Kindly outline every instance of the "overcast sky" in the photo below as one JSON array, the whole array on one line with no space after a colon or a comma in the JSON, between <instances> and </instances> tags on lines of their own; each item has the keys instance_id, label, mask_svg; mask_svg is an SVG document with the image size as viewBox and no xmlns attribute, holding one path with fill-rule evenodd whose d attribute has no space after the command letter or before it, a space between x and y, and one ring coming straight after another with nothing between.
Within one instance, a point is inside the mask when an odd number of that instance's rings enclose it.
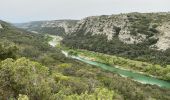
<instances>
[{"instance_id":1,"label":"overcast sky","mask_svg":"<svg viewBox=\"0 0 170 100\"><path fill-rule=\"evenodd\" d=\"M47 20L68 19L81 19L87 16L100 15L107 15L120 13L135 12L165 12L170 11L170 0L0 0L0 19L3 20L16 23L20 22L24 22L40 20Z\"/></svg>"}]
</instances>

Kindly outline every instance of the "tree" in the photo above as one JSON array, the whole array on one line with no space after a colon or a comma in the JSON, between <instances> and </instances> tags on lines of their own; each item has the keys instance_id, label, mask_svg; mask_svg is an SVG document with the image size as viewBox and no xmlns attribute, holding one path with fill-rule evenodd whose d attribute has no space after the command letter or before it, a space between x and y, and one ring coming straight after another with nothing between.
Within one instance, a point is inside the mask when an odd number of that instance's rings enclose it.
<instances>
[{"instance_id":1,"label":"tree","mask_svg":"<svg viewBox=\"0 0 170 100\"><path fill-rule=\"evenodd\" d=\"M7 58L16 58L16 54L18 49L16 45L15 44L8 41L5 41L4 39L4 41L0 43L0 60L3 60Z\"/></svg>"},{"instance_id":2,"label":"tree","mask_svg":"<svg viewBox=\"0 0 170 100\"><path fill-rule=\"evenodd\" d=\"M20 94L27 94L30 99L39 99L43 100L48 99L49 95L50 95L51 89L49 85L48 78L48 68L38 63L34 62L31 61L25 58L21 58L17 60L16 61L12 59L7 59L1 62L0 65L0 95L1 95L0 99L4 99L8 97L9 96L11 96L15 98Z\"/></svg>"}]
</instances>

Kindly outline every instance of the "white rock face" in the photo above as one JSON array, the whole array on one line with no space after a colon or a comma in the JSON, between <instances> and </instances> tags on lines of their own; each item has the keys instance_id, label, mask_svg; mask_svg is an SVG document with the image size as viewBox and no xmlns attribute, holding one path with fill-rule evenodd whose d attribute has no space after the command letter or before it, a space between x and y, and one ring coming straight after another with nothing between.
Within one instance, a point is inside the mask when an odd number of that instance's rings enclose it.
<instances>
[{"instance_id":1,"label":"white rock face","mask_svg":"<svg viewBox=\"0 0 170 100\"><path fill-rule=\"evenodd\" d=\"M0 29L3 29L2 25L0 23Z\"/></svg>"},{"instance_id":2,"label":"white rock face","mask_svg":"<svg viewBox=\"0 0 170 100\"><path fill-rule=\"evenodd\" d=\"M112 37L116 35L117 34L115 28L120 28L120 29L124 27L126 24L128 20L127 21L127 16L125 15L113 15L109 16L96 16L88 17L78 22L78 23L74 29L73 33L74 32L76 32L82 29L85 30L85 33L101 34L106 34L109 40L113 38Z\"/></svg>"},{"instance_id":3,"label":"white rock face","mask_svg":"<svg viewBox=\"0 0 170 100\"><path fill-rule=\"evenodd\" d=\"M121 14L119 15L103 16L96 16L88 17L78 22L78 23L75 27L74 31L72 32L76 32L75 33L81 30L84 30L84 34L88 33L92 33L93 35L96 34L105 34L107 36L108 40L110 40L115 36L117 35L119 39L120 40L125 43L130 44L138 43L143 42L146 38L146 36L141 34L137 34L136 36L130 34L129 28L128 27L130 26L128 18L126 14Z\"/></svg>"},{"instance_id":4,"label":"white rock face","mask_svg":"<svg viewBox=\"0 0 170 100\"><path fill-rule=\"evenodd\" d=\"M140 34L139 33L135 36L130 34L130 30L129 32L128 29L123 29L122 31L121 29L119 36L118 34L119 40L120 40L125 43L128 44L134 44L143 42L146 38L146 35Z\"/></svg>"},{"instance_id":5,"label":"white rock face","mask_svg":"<svg viewBox=\"0 0 170 100\"><path fill-rule=\"evenodd\" d=\"M169 48L170 48L170 21L165 23L163 23L160 27L156 28L160 31L160 33L157 37L159 38L158 42L155 44L159 51L160 50L165 50Z\"/></svg>"}]
</instances>

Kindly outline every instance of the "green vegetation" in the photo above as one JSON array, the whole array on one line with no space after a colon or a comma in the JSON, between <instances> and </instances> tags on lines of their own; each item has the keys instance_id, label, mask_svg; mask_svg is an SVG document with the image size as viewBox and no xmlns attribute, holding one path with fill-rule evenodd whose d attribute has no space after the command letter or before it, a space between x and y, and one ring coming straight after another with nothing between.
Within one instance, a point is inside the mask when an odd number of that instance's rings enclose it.
<instances>
[{"instance_id":1,"label":"green vegetation","mask_svg":"<svg viewBox=\"0 0 170 100\"><path fill-rule=\"evenodd\" d=\"M52 35L56 35L63 36L65 33L65 29L61 27L34 27L36 28L32 28L31 31L35 31L39 33L43 33L46 34L47 33Z\"/></svg>"},{"instance_id":2,"label":"green vegetation","mask_svg":"<svg viewBox=\"0 0 170 100\"><path fill-rule=\"evenodd\" d=\"M166 67L161 67L161 65L148 63L146 62L132 60L120 57L114 56L109 55L95 52L93 52L85 50L69 50L69 51L72 55L76 55L74 54L84 57L88 57L98 62L99 62L111 65L111 66L115 66L116 65L121 67L122 68L135 71L140 72L142 72L147 75L151 75L164 80L170 81L170 65L164 66Z\"/></svg>"},{"instance_id":3,"label":"green vegetation","mask_svg":"<svg viewBox=\"0 0 170 100\"><path fill-rule=\"evenodd\" d=\"M16 45L15 44L5 40L1 40L0 43L0 60L3 60L7 58L16 58L16 54L18 49Z\"/></svg>"},{"instance_id":4,"label":"green vegetation","mask_svg":"<svg viewBox=\"0 0 170 100\"><path fill-rule=\"evenodd\" d=\"M127 58L129 59L142 61L151 63L155 64L159 64L163 67L170 63L170 51L169 49L163 52L164 51L159 51L151 49L151 46L156 43L157 43L158 39L151 36L156 35L160 32L157 29L157 27L163 23L168 21L170 16L170 14L149 13L141 13L143 14L137 13L129 13L128 15L127 13L128 21L128 26L127 26L129 30L131 35L143 34L147 36L146 37L147 39L141 43L130 44L126 44L119 40L119 37L118 39L117 35L112 38L112 40L107 40L107 36L105 35L92 35L95 33L85 33L86 29L85 27L81 28L82 29L74 33L68 35L64 37L63 44L66 45L68 47L75 49L84 49L88 50L117 56ZM117 33L119 33L120 29L115 27Z\"/></svg>"},{"instance_id":5,"label":"green vegetation","mask_svg":"<svg viewBox=\"0 0 170 100\"><path fill-rule=\"evenodd\" d=\"M55 20L53 21L35 21L27 23L19 23L14 25L21 28L22 28L29 31L36 32L34 33L48 34L61 36L66 35L65 27L70 28L71 28L76 25L76 24L78 20Z\"/></svg>"},{"instance_id":6,"label":"green vegetation","mask_svg":"<svg viewBox=\"0 0 170 100\"><path fill-rule=\"evenodd\" d=\"M158 26L163 23L169 20L170 14L166 14L150 13L131 13L127 14L127 15L129 22L130 26L129 27L131 30L131 34L133 35L137 35L138 33L147 35L147 39L148 38L154 35L155 34L159 33L160 32L156 29L157 27Z\"/></svg>"},{"instance_id":7,"label":"green vegetation","mask_svg":"<svg viewBox=\"0 0 170 100\"><path fill-rule=\"evenodd\" d=\"M164 67L169 64L170 66L170 49L168 49L165 51L160 51L152 49L149 47L157 41L157 39L148 39L148 40L138 44L126 44L120 41L117 37L113 37L113 39L111 40L107 40L107 36L103 35L92 35L91 33L85 34L83 34L83 30L82 32L76 33L74 33L65 37L62 42L64 45L73 49L85 49L91 51L113 55L130 59L135 60L152 63L155 64L159 64L163 66L161 67Z\"/></svg>"},{"instance_id":8,"label":"green vegetation","mask_svg":"<svg viewBox=\"0 0 170 100\"><path fill-rule=\"evenodd\" d=\"M111 100L146 100L150 99L163 100L170 100L170 90L156 86L150 85L145 85L120 76L100 69L90 65L65 57L58 48L52 48L48 43L49 38L43 35L39 34L33 34L13 27L6 23L3 24L4 29L0 32L1 39L0 54L0 99L3 100L50 100L104 100L102 99Z\"/></svg>"},{"instance_id":9,"label":"green vegetation","mask_svg":"<svg viewBox=\"0 0 170 100\"><path fill-rule=\"evenodd\" d=\"M56 94L58 95L54 95L58 98L56 99L63 100L97 100L95 99L100 100L110 100L115 99L115 97L118 95L113 92L114 91L110 91L107 89L103 88L99 89L101 88L96 88L94 91L94 93L89 95L86 91L85 93L78 95L77 94L66 96L68 95L62 95L62 93L58 93L61 95ZM116 99L120 99L121 98L116 98Z\"/></svg>"},{"instance_id":10,"label":"green vegetation","mask_svg":"<svg viewBox=\"0 0 170 100\"><path fill-rule=\"evenodd\" d=\"M36 62L31 61L25 58L21 58L17 60L9 59L4 60L0 64L0 74L1 86L0 90L1 95L1 99L5 99L6 97L13 98L28 98L31 100L41 99L42 100L48 100L50 97L50 100L82 100L83 98L86 100L94 100L94 98L98 98L98 99L102 98L112 100L113 99L123 100L123 98L127 100L137 100L135 99L144 100L149 98L156 99L161 98L159 99L168 100L170 94L169 90L158 88L157 86L143 85L138 83L111 73L103 71L97 68L75 61L71 60L66 60L67 63L57 64L52 67L46 67ZM159 95L155 94L155 90L156 91Z\"/></svg>"},{"instance_id":11,"label":"green vegetation","mask_svg":"<svg viewBox=\"0 0 170 100\"><path fill-rule=\"evenodd\" d=\"M85 97L92 98L103 98L108 99L108 98L112 99L114 94L114 98L118 95L113 92L114 91L110 91L104 88L98 89L97 87L94 91L93 94L89 95L87 90L84 95L82 91L86 91L87 86L83 83L76 79L61 75L62 74L57 74L56 72L51 75L50 76L49 69L45 67L38 63L30 61L30 60L23 58L21 58L15 61L12 59L7 59L1 62L0 65L0 78L1 92L0 90L1 99L4 99L9 96L13 97L17 97L19 93L20 94L27 94L27 95L31 100L34 99L48 100L50 97L51 99L50 100L56 100L57 97L60 100L62 100L62 98L73 98L71 99L78 98L87 98ZM80 94L82 95L77 95L75 94L71 95L72 91L73 93L75 92ZM72 87L65 87L71 85ZM71 94L69 96L65 95L67 94ZM65 83L60 83L60 82L64 82ZM66 85L64 88L63 85ZM62 86L62 87L58 87L58 86ZM69 99L65 99L63 100L67 100ZM62 89L63 86L64 89ZM58 92L58 93L55 92L59 91ZM65 91L63 90L66 89Z\"/></svg>"},{"instance_id":12,"label":"green vegetation","mask_svg":"<svg viewBox=\"0 0 170 100\"><path fill-rule=\"evenodd\" d=\"M156 32L157 33L159 32L155 29L157 28L152 26L150 27L151 22L152 24L152 18L148 16L136 13L132 14L129 14L128 17L129 23L131 24L129 28L132 30L130 30L132 35L137 35L139 33L147 35L149 37L153 36Z\"/></svg>"},{"instance_id":13,"label":"green vegetation","mask_svg":"<svg viewBox=\"0 0 170 100\"><path fill-rule=\"evenodd\" d=\"M27 94L30 98L31 99L35 98L44 99L48 99L50 90L49 86L48 73L48 69L45 67L35 62L32 62L24 58L21 58L15 61L12 59L7 59L1 62L0 67L0 80L1 90L0 95L1 95L0 99L4 99L9 96L13 97L17 97L19 93L20 94Z\"/></svg>"}]
</instances>

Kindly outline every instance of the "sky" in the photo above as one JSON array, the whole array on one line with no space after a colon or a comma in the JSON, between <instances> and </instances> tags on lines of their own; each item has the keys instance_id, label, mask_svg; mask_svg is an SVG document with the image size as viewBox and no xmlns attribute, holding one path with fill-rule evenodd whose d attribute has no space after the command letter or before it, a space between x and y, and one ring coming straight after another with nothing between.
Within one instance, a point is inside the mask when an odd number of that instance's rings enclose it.
<instances>
[{"instance_id":1,"label":"sky","mask_svg":"<svg viewBox=\"0 0 170 100\"><path fill-rule=\"evenodd\" d=\"M47 20L51 20L70 19L83 19L83 18L88 16L105 15L134 12L166 12L170 11L170 0L0 0L0 20L2 20L14 23L19 23L32 21Z\"/></svg>"}]
</instances>

